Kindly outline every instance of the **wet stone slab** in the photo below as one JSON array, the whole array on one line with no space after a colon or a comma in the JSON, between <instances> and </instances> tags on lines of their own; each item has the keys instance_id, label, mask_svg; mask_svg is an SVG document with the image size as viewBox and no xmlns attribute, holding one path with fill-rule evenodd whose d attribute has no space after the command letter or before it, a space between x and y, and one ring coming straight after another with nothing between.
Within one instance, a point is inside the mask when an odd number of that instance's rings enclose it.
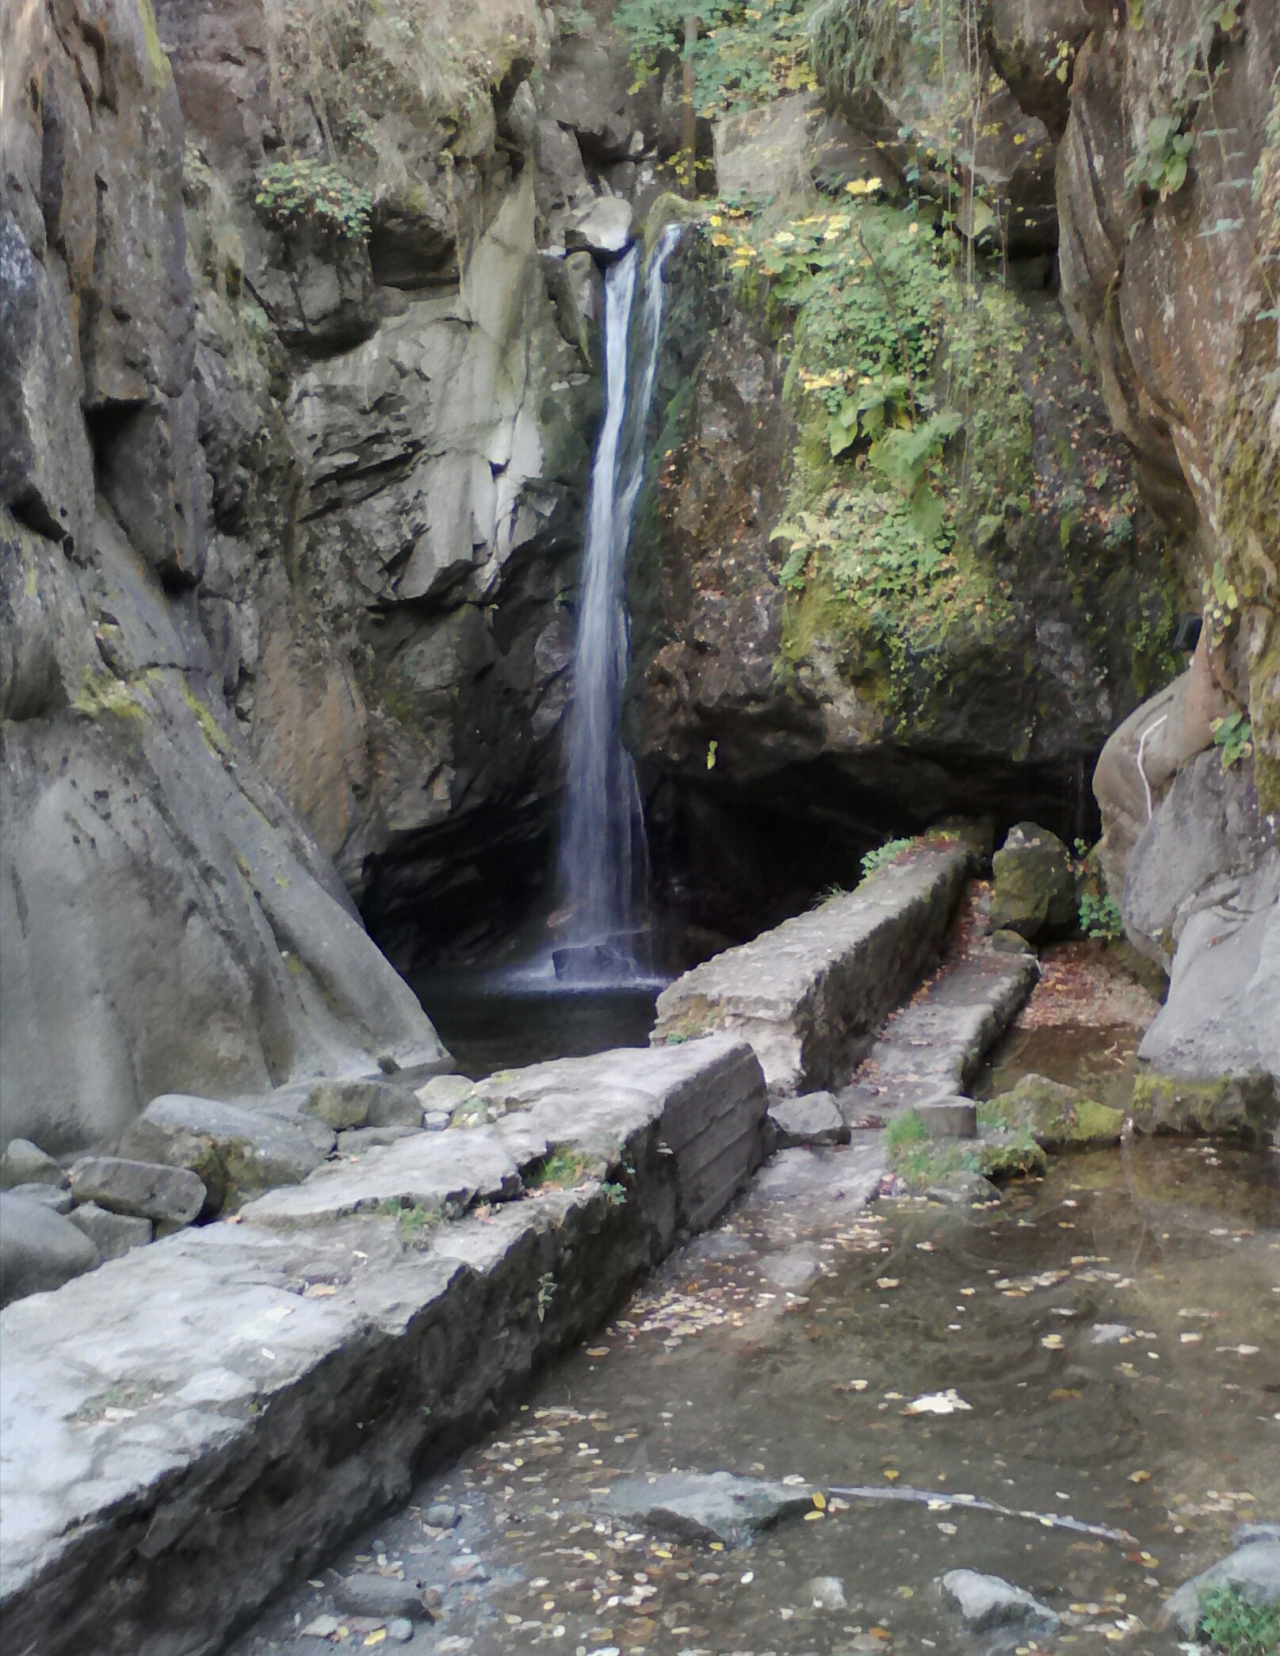
<instances>
[{"instance_id":1,"label":"wet stone slab","mask_svg":"<svg viewBox=\"0 0 1280 1656\"><path fill-rule=\"evenodd\" d=\"M178 1656L220 1650L230 1625L331 1552L362 1519L409 1494L415 1464L463 1441L549 1357L599 1324L616 1298L667 1253L682 1229L699 1227L731 1200L759 1158L767 1094L757 1062L744 1042L717 1036L672 1048L562 1061L514 1081L518 1106L485 1127L420 1135L320 1169L304 1182L251 1203L237 1218L191 1229L106 1264L92 1276L8 1307L0 1321L3 1561L0 1588L6 1647L51 1656ZM560 1151L564 1188L539 1176ZM425 1205L448 1196L458 1209L452 1220Z\"/></svg>"}]
</instances>

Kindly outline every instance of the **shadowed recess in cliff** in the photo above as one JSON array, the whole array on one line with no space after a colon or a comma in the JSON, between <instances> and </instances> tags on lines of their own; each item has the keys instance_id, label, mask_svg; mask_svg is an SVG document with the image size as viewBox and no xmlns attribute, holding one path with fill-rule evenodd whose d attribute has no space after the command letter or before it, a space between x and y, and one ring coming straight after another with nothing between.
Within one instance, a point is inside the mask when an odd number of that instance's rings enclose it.
<instances>
[{"instance_id":1,"label":"shadowed recess in cliff","mask_svg":"<svg viewBox=\"0 0 1280 1656\"><path fill-rule=\"evenodd\" d=\"M640 248L634 247L608 272L605 315L606 411L593 466L574 663L574 691L567 742L565 804L559 862L561 907L557 915L563 946L554 951L556 975L578 981L616 981L636 977L642 969L648 866L643 810L633 762L620 737L620 714L629 658L629 628L624 589L624 571L635 503L644 475L646 422L653 388L663 309L663 266L680 233L677 226L666 230L642 273ZM637 330L632 327L638 285L643 291Z\"/></svg>"}]
</instances>

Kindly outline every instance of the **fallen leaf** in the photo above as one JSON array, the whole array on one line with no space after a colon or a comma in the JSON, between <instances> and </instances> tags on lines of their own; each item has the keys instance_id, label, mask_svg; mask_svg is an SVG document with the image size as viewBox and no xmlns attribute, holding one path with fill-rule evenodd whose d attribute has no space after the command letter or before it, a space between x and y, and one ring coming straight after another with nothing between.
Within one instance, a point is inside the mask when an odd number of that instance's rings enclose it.
<instances>
[{"instance_id":1,"label":"fallen leaf","mask_svg":"<svg viewBox=\"0 0 1280 1656\"><path fill-rule=\"evenodd\" d=\"M1051 1334L1043 1337L1040 1342L1045 1349L1052 1350L1059 1350L1064 1349L1065 1343L1062 1336L1055 1334Z\"/></svg>"},{"instance_id":2,"label":"fallen leaf","mask_svg":"<svg viewBox=\"0 0 1280 1656\"><path fill-rule=\"evenodd\" d=\"M897 1288L901 1280L887 1277L883 1277L876 1280L876 1287L881 1290L889 1290Z\"/></svg>"},{"instance_id":3,"label":"fallen leaf","mask_svg":"<svg viewBox=\"0 0 1280 1656\"><path fill-rule=\"evenodd\" d=\"M937 1525L938 1530L943 1534L949 1536L954 1536L957 1532L957 1526L949 1522L939 1522Z\"/></svg>"},{"instance_id":4,"label":"fallen leaf","mask_svg":"<svg viewBox=\"0 0 1280 1656\"><path fill-rule=\"evenodd\" d=\"M883 1474L887 1481L894 1482L899 1478L900 1474L896 1469L886 1469Z\"/></svg>"},{"instance_id":5,"label":"fallen leaf","mask_svg":"<svg viewBox=\"0 0 1280 1656\"><path fill-rule=\"evenodd\" d=\"M1082 1393L1079 1389L1061 1388L1055 1388L1049 1394L1050 1401L1078 1400L1082 1399Z\"/></svg>"},{"instance_id":6,"label":"fallen leaf","mask_svg":"<svg viewBox=\"0 0 1280 1656\"><path fill-rule=\"evenodd\" d=\"M914 1416L924 1415L943 1416L959 1412L971 1412L971 1406L960 1397L954 1388L950 1388L943 1392L924 1395L910 1402L901 1413Z\"/></svg>"},{"instance_id":7,"label":"fallen leaf","mask_svg":"<svg viewBox=\"0 0 1280 1656\"><path fill-rule=\"evenodd\" d=\"M606 1357L609 1353L610 1348L604 1347L596 1347L594 1348L588 1348L586 1353L589 1357L596 1358Z\"/></svg>"},{"instance_id":8,"label":"fallen leaf","mask_svg":"<svg viewBox=\"0 0 1280 1656\"><path fill-rule=\"evenodd\" d=\"M1146 1470L1137 1470L1129 1475L1129 1481L1135 1484L1143 1483L1150 1480L1152 1474Z\"/></svg>"}]
</instances>

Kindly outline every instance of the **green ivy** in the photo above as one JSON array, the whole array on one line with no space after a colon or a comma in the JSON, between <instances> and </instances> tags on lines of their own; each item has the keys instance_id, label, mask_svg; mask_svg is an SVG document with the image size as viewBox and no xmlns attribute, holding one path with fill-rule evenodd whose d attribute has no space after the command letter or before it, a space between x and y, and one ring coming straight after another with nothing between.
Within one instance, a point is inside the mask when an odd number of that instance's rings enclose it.
<instances>
[{"instance_id":1,"label":"green ivy","mask_svg":"<svg viewBox=\"0 0 1280 1656\"><path fill-rule=\"evenodd\" d=\"M695 100L700 115L712 118L767 103L783 92L816 89L816 80L809 61L809 39L805 28L809 0L701 0L695 9L699 20L699 36L691 54L695 72ZM613 25L627 42L638 85L675 55L684 56L685 18L691 7L683 0L620 0L613 17Z\"/></svg>"},{"instance_id":2,"label":"green ivy","mask_svg":"<svg viewBox=\"0 0 1280 1656\"><path fill-rule=\"evenodd\" d=\"M338 167L304 159L274 163L260 177L255 204L269 223L280 229L293 230L312 227L324 234L357 242L368 235L373 202L371 192L360 186Z\"/></svg>"},{"instance_id":3,"label":"green ivy","mask_svg":"<svg viewBox=\"0 0 1280 1656\"><path fill-rule=\"evenodd\" d=\"M1214 743L1220 749L1224 768L1229 768L1251 756L1253 751L1251 722L1245 714L1238 710L1212 721L1211 728Z\"/></svg>"},{"instance_id":4,"label":"green ivy","mask_svg":"<svg viewBox=\"0 0 1280 1656\"><path fill-rule=\"evenodd\" d=\"M1145 146L1130 162L1125 175L1126 188L1144 189L1165 200L1180 190L1186 180L1190 155L1194 142L1193 135L1179 130L1184 117L1175 114L1155 117L1149 122Z\"/></svg>"},{"instance_id":5,"label":"green ivy","mask_svg":"<svg viewBox=\"0 0 1280 1656\"><path fill-rule=\"evenodd\" d=\"M1280 1646L1280 1604L1253 1603L1244 1589L1234 1584L1225 1584L1204 1590L1200 1596L1201 1611L1199 1632L1209 1643L1211 1649L1226 1656L1271 1656Z\"/></svg>"},{"instance_id":6,"label":"green ivy","mask_svg":"<svg viewBox=\"0 0 1280 1656\"><path fill-rule=\"evenodd\" d=\"M1110 896L1087 892L1081 897L1078 916L1080 928L1088 937L1096 939L1116 939L1124 935L1124 926L1120 908Z\"/></svg>"}]
</instances>

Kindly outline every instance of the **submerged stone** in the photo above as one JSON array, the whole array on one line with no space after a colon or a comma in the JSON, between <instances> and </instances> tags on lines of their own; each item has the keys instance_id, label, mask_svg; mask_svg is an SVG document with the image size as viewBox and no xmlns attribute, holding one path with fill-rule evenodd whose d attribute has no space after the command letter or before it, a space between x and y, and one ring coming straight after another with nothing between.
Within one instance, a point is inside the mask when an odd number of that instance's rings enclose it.
<instances>
[{"instance_id":1,"label":"submerged stone","mask_svg":"<svg viewBox=\"0 0 1280 1656\"><path fill-rule=\"evenodd\" d=\"M1018 1625L1030 1632L1050 1634L1057 1631L1061 1624L1057 1614L1034 1598L1029 1592L1014 1586L997 1576L962 1569L949 1572L942 1577L942 1589L954 1601L967 1627L972 1631L981 1632L1004 1626Z\"/></svg>"},{"instance_id":2,"label":"submerged stone","mask_svg":"<svg viewBox=\"0 0 1280 1656\"><path fill-rule=\"evenodd\" d=\"M812 1509L812 1490L806 1485L791 1485L738 1476L725 1471L705 1473L675 1471L654 1477L621 1480L597 1504L600 1509L651 1532L690 1542L720 1542L727 1546L741 1546L789 1515Z\"/></svg>"}]
</instances>

